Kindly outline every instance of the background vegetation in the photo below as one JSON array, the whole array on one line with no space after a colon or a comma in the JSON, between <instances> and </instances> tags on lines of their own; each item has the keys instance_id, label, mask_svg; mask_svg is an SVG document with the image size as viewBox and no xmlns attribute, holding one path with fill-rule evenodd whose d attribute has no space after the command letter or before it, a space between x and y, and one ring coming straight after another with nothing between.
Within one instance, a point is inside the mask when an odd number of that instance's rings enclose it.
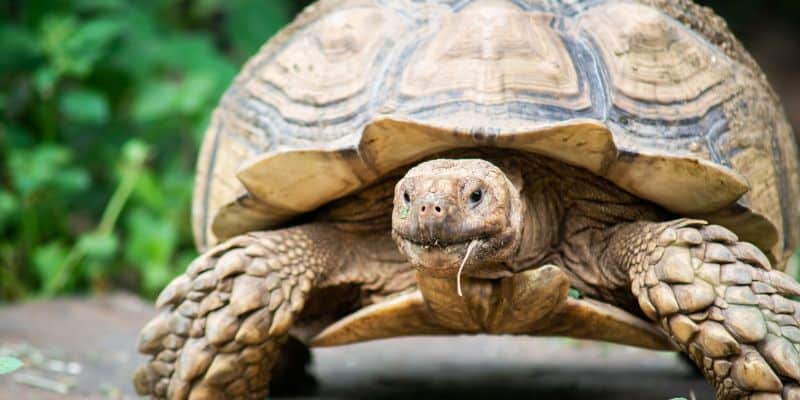
<instances>
[{"instance_id":1,"label":"background vegetation","mask_svg":"<svg viewBox=\"0 0 800 400\"><path fill-rule=\"evenodd\" d=\"M197 254L190 236L190 200L196 151L214 105L243 62L272 34L289 21L308 1L264 0L11 0L0 3L0 302L27 297L126 288L152 297ZM762 26L795 20L800 14L797 1L747 1L714 3L715 9L727 16L745 42Z\"/></svg>"}]
</instances>

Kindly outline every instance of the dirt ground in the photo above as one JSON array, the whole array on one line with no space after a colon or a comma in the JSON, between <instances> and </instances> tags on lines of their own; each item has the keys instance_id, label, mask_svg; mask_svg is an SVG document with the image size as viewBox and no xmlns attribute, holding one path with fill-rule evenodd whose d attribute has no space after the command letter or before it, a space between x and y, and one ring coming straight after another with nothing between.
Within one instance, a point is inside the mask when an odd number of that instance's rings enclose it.
<instances>
[{"instance_id":1,"label":"dirt ground","mask_svg":"<svg viewBox=\"0 0 800 400\"><path fill-rule=\"evenodd\" d=\"M662 353L614 345L563 339L515 337L460 336L454 337L395 339L334 348L314 349L313 371L319 383L315 391L305 399L478 399L491 398L562 399L669 399L677 397L713 399L712 389L673 353ZM62 299L45 302L36 302L0 308L0 353L13 354L25 360L27 366L10 375L0 376L0 400L98 399L136 398L130 380L133 369L145 359L134 351L137 331L154 313L151 306L130 295L118 294L94 299Z\"/></svg>"}]
</instances>

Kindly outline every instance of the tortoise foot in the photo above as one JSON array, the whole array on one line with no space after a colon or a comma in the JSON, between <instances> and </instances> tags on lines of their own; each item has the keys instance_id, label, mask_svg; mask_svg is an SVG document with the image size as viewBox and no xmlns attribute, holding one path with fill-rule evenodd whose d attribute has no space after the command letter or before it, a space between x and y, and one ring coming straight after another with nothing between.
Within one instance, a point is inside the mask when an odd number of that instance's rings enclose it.
<instances>
[{"instance_id":1,"label":"tortoise foot","mask_svg":"<svg viewBox=\"0 0 800 400\"><path fill-rule=\"evenodd\" d=\"M135 373L134 383L138 393L157 399L264 399L268 392L268 386L281 350L287 346L288 331L295 317L303 307L316 275L300 253L290 257L278 251L278 243L290 240L303 246L303 235L293 235L291 230L250 234L234 238L200 257L190 266L185 274L175 279L160 295L156 305L162 312L142 329L139 339L139 352L152 355L151 360ZM301 347L298 359L296 345L290 343L288 358L281 366L282 377L304 369L309 360L307 350Z\"/></svg>"},{"instance_id":2,"label":"tortoise foot","mask_svg":"<svg viewBox=\"0 0 800 400\"><path fill-rule=\"evenodd\" d=\"M701 221L681 220L667 225L653 232L651 242L643 244L654 250L645 253L637 267L631 268L632 288L643 311L660 325L689 357L697 364L709 382L715 386L718 399L800 399L800 355L800 304L789 296L800 296L800 284L783 272L772 270L768 259L754 245L739 241L736 235L721 226L707 225Z\"/></svg>"}]
</instances>

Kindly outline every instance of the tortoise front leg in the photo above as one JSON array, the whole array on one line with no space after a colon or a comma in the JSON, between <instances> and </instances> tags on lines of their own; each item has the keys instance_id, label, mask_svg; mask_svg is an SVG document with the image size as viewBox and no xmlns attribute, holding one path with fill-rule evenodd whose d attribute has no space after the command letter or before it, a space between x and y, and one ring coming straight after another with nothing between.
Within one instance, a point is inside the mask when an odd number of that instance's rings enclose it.
<instances>
[{"instance_id":1,"label":"tortoise front leg","mask_svg":"<svg viewBox=\"0 0 800 400\"><path fill-rule=\"evenodd\" d=\"M626 269L631 280L631 288L643 312L661 326L681 349L699 366L710 383L715 385L718 399L800 399L800 358L797 353L800 348L800 303L788 297L800 295L800 284L782 272L772 269L768 260L754 245L739 241L736 235L723 227L694 220L680 220L661 224L649 223L635 223L616 227L601 260L605 267Z\"/></svg>"},{"instance_id":2,"label":"tortoise front leg","mask_svg":"<svg viewBox=\"0 0 800 400\"><path fill-rule=\"evenodd\" d=\"M310 291L324 275L346 263L351 256L344 245L333 238L342 237L334 228L319 224L301 226L277 231L257 232L235 237L203 254L190 265L186 273L173 280L161 293L155 305L162 311L142 329L139 339L139 352L152 355L151 361L137 371L134 378L135 387L140 394L159 399L219 399L236 398L265 399L272 368L294 320L302 309Z\"/></svg>"}]
</instances>

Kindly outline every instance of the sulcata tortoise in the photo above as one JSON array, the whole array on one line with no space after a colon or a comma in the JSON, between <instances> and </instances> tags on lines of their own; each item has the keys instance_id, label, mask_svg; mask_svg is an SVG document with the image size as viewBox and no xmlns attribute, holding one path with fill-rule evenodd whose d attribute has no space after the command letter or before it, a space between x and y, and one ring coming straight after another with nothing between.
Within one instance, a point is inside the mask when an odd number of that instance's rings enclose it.
<instances>
[{"instance_id":1,"label":"sulcata tortoise","mask_svg":"<svg viewBox=\"0 0 800 400\"><path fill-rule=\"evenodd\" d=\"M800 302L800 284L781 271L798 241L800 185L796 144L778 100L758 66L712 11L685 0L591 1L527 0L324 0L308 8L247 63L215 110L198 162L193 218L197 246L205 252L163 291L156 302L160 313L141 330L138 348L153 358L134 375L137 392L160 399L264 398L275 367L298 353L285 350L289 336L309 345L328 346L405 335L501 334L570 336L687 353L722 399L800 399Z\"/></svg>"}]
</instances>

